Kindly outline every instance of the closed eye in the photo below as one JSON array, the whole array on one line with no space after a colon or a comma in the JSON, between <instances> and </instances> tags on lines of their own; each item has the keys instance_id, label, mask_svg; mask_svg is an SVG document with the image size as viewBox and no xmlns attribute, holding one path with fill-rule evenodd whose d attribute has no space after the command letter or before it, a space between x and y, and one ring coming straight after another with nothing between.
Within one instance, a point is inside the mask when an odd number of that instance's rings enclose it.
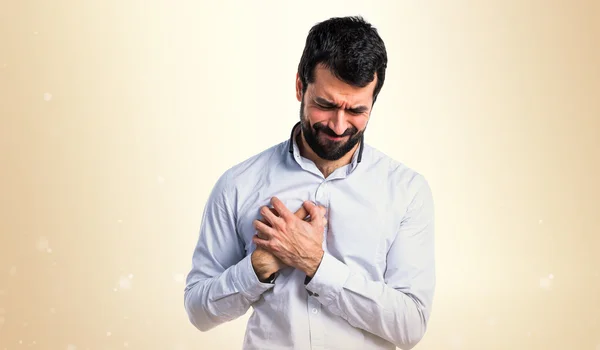
<instances>
[{"instance_id":1,"label":"closed eye","mask_svg":"<svg viewBox=\"0 0 600 350\"><path fill-rule=\"evenodd\" d=\"M364 113L364 110L362 109L348 109L347 111L352 114L357 115Z\"/></svg>"},{"instance_id":2,"label":"closed eye","mask_svg":"<svg viewBox=\"0 0 600 350\"><path fill-rule=\"evenodd\" d=\"M319 104L317 104L317 107L324 110L332 110L338 107L334 106L326 106Z\"/></svg>"},{"instance_id":3,"label":"closed eye","mask_svg":"<svg viewBox=\"0 0 600 350\"><path fill-rule=\"evenodd\" d=\"M318 97L313 101L316 106L320 109L325 110L332 110L340 108L340 107L322 98ZM359 107L345 109L347 112L353 115L359 115L364 113L368 111L368 108L365 106L357 106Z\"/></svg>"}]
</instances>

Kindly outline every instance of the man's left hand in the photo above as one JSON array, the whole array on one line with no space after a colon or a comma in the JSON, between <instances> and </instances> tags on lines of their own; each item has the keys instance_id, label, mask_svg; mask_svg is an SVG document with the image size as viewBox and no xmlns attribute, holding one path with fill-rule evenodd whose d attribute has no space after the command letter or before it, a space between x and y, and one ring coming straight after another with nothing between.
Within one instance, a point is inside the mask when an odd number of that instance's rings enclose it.
<instances>
[{"instance_id":1,"label":"man's left hand","mask_svg":"<svg viewBox=\"0 0 600 350\"><path fill-rule=\"evenodd\" d=\"M253 222L255 228L261 234L253 236L253 243L271 252L287 265L297 268L310 277L314 275L320 263L324 253L322 247L324 227L326 223L325 208L320 207L309 201L304 202L303 205L310 215L310 221L304 221L292 213L277 197L273 197L271 203L280 216L275 215L267 206L262 206L260 212L269 225L257 220Z\"/></svg>"}]
</instances>

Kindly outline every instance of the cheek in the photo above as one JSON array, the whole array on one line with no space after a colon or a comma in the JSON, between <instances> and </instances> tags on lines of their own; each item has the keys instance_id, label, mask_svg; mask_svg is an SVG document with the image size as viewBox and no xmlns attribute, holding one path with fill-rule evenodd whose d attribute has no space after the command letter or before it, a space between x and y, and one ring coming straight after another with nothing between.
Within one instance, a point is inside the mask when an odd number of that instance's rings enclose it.
<instances>
[{"instance_id":1,"label":"cheek","mask_svg":"<svg viewBox=\"0 0 600 350\"><path fill-rule=\"evenodd\" d=\"M359 131L364 129L366 126L368 121L368 117L360 116L349 121L359 130Z\"/></svg>"},{"instance_id":2,"label":"cheek","mask_svg":"<svg viewBox=\"0 0 600 350\"><path fill-rule=\"evenodd\" d=\"M335 116L335 112L329 111L324 111L319 109L313 108L307 108L306 112L306 116L308 119L311 125L313 125L317 123L327 124L330 118L334 117Z\"/></svg>"}]
</instances>

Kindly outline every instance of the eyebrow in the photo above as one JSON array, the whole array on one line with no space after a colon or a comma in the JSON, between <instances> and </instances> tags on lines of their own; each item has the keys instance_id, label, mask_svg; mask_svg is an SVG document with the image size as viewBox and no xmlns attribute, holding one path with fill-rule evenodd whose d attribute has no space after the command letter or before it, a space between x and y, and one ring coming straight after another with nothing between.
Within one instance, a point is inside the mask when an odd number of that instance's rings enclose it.
<instances>
[{"instance_id":1,"label":"eyebrow","mask_svg":"<svg viewBox=\"0 0 600 350\"><path fill-rule=\"evenodd\" d=\"M341 108L340 106L336 104L321 97L315 97L314 100L318 105L328 108ZM362 113L368 111L368 107L363 105L361 105L351 108L346 108L346 110L349 110L355 113Z\"/></svg>"}]
</instances>

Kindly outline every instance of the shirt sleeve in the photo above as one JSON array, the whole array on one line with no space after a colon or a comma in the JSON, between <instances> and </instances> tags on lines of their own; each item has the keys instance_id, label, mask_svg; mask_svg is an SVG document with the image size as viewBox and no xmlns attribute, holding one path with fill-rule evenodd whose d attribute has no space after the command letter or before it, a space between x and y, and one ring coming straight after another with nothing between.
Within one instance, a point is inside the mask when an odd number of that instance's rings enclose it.
<instances>
[{"instance_id":1,"label":"shirt sleeve","mask_svg":"<svg viewBox=\"0 0 600 350\"><path fill-rule=\"evenodd\" d=\"M235 213L230 206L230 196L231 190L226 172L219 178L210 195L203 212L198 241L193 254L191 270L186 279L186 285L184 295L184 305L190 321L199 331L207 331L225 322L230 321L245 314L251 305L260 298L261 294L275 285L260 282L252 266L250 254L246 256L244 246L237 234Z\"/></svg>"},{"instance_id":2,"label":"shirt sleeve","mask_svg":"<svg viewBox=\"0 0 600 350\"><path fill-rule=\"evenodd\" d=\"M418 175L421 180L403 219L396 237L387 255L387 267L384 277L384 282L372 281L359 272L354 271L345 264L328 253L324 255L322 261L313 277L305 281L307 290L331 312L343 318L351 325L369 332L387 340L404 350L413 348L424 336L430 316L435 286L434 235L434 205L430 187L422 176Z\"/></svg>"}]
</instances>

